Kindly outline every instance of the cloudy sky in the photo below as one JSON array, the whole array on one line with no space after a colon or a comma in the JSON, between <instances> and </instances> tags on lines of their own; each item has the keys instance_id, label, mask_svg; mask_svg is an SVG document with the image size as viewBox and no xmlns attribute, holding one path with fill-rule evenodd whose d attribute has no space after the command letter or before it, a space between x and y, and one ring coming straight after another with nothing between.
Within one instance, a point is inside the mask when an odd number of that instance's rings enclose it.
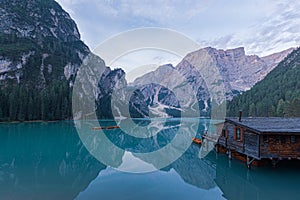
<instances>
[{"instance_id":1,"label":"cloudy sky","mask_svg":"<svg viewBox=\"0 0 300 200\"><path fill-rule=\"evenodd\" d=\"M247 54L256 54L262 56L292 47L297 47L300 43L300 1L276 0L250 0L246 1L236 0L188 0L184 1L178 0L91 0L57 0L76 22L79 28L83 41L92 49L109 38L121 32L137 28L150 27L158 27L171 29L179 32L199 43L201 47L212 46L212 47L226 49L244 46Z\"/></svg>"}]
</instances>

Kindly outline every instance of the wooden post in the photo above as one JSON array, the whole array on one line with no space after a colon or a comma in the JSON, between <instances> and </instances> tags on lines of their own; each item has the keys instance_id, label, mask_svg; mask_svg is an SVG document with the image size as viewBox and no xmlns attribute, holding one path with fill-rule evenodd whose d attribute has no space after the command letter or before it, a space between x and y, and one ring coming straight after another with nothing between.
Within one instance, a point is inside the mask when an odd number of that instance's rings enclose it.
<instances>
[{"instance_id":1,"label":"wooden post","mask_svg":"<svg viewBox=\"0 0 300 200\"><path fill-rule=\"evenodd\" d=\"M232 160L232 153L230 149L229 148L228 155L229 159Z\"/></svg>"},{"instance_id":2,"label":"wooden post","mask_svg":"<svg viewBox=\"0 0 300 200\"><path fill-rule=\"evenodd\" d=\"M247 155L246 163L247 161L246 165L247 163L247 168L250 169L251 169L251 165L252 163L255 159L256 158L252 158L252 159Z\"/></svg>"},{"instance_id":3,"label":"wooden post","mask_svg":"<svg viewBox=\"0 0 300 200\"><path fill-rule=\"evenodd\" d=\"M272 159L271 162L272 160L272 165L274 169L276 166L276 161Z\"/></svg>"},{"instance_id":4,"label":"wooden post","mask_svg":"<svg viewBox=\"0 0 300 200\"><path fill-rule=\"evenodd\" d=\"M215 148L217 153L219 153L219 145L217 144L216 143Z\"/></svg>"},{"instance_id":5,"label":"wooden post","mask_svg":"<svg viewBox=\"0 0 300 200\"><path fill-rule=\"evenodd\" d=\"M247 154L247 168L250 169L251 169L251 165L249 156Z\"/></svg>"},{"instance_id":6,"label":"wooden post","mask_svg":"<svg viewBox=\"0 0 300 200\"><path fill-rule=\"evenodd\" d=\"M278 162L280 162L276 159L272 159L271 162L272 160L272 166L275 168L276 167Z\"/></svg>"},{"instance_id":7,"label":"wooden post","mask_svg":"<svg viewBox=\"0 0 300 200\"><path fill-rule=\"evenodd\" d=\"M219 147L219 145L217 143L215 146L215 150L216 154L215 152L216 158L217 159L218 159Z\"/></svg>"}]
</instances>

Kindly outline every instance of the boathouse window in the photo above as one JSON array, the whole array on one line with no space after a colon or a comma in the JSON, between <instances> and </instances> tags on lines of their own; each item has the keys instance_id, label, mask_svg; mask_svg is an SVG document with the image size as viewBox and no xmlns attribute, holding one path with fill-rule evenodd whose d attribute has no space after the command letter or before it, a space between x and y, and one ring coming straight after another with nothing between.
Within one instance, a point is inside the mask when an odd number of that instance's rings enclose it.
<instances>
[{"instance_id":1,"label":"boathouse window","mask_svg":"<svg viewBox=\"0 0 300 200\"><path fill-rule=\"evenodd\" d=\"M286 143L286 137L285 136L281 136L281 143L284 144Z\"/></svg>"},{"instance_id":2,"label":"boathouse window","mask_svg":"<svg viewBox=\"0 0 300 200\"><path fill-rule=\"evenodd\" d=\"M240 127L236 127L235 130L235 140L240 141L241 141L242 137L242 129Z\"/></svg>"},{"instance_id":3,"label":"boathouse window","mask_svg":"<svg viewBox=\"0 0 300 200\"><path fill-rule=\"evenodd\" d=\"M290 136L290 141L291 143L295 143L296 141L296 140L295 136Z\"/></svg>"},{"instance_id":4,"label":"boathouse window","mask_svg":"<svg viewBox=\"0 0 300 200\"><path fill-rule=\"evenodd\" d=\"M239 128L237 128L237 131L236 136L237 140L240 140L241 138L241 129Z\"/></svg>"},{"instance_id":5,"label":"boathouse window","mask_svg":"<svg viewBox=\"0 0 300 200\"><path fill-rule=\"evenodd\" d=\"M275 139L276 143L280 143L280 136L275 136Z\"/></svg>"},{"instance_id":6,"label":"boathouse window","mask_svg":"<svg viewBox=\"0 0 300 200\"><path fill-rule=\"evenodd\" d=\"M226 137L226 129L222 129L222 137Z\"/></svg>"},{"instance_id":7,"label":"boathouse window","mask_svg":"<svg viewBox=\"0 0 300 200\"><path fill-rule=\"evenodd\" d=\"M263 141L264 143L268 143L269 141L268 140L268 136L264 135L263 137Z\"/></svg>"}]
</instances>

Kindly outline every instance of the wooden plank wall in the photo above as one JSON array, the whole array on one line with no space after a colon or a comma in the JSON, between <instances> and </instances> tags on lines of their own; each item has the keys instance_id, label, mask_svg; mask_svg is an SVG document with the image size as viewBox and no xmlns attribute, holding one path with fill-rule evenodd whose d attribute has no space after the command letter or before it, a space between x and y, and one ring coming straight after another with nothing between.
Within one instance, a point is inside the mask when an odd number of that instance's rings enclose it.
<instances>
[{"instance_id":1,"label":"wooden plank wall","mask_svg":"<svg viewBox=\"0 0 300 200\"><path fill-rule=\"evenodd\" d=\"M224 147L249 156L256 158L283 158L281 159L288 158L300 158L300 138L299 134L295 135L295 143L292 143L290 138L291 134L286 133L282 134L278 133L274 133L274 135L268 135L267 143L265 138L262 134L258 134L250 131L251 130L244 129L243 133L243 137L241 141L237 141L234 136L235 132L235 125L227 122L225 122L223 126L218 126L218 134L220 134L219 141L218 139L218 144ZM227 127L227 138L222 136L222 127ZM280 137L279 141L275 139L279 135Z\"/></svg>"},{"instance_id":2,"label":"wooden plank wall","mask_svg":"<svg viewBox=\"0 0 300 200\"><path fill-rule=\"evenodd\" d=\"M235 140L234 133L235 135L235 128L236 126L227 122L227 123L224 124L224 127L227 127L228 132L228 136L227 138L222 136L222 133L218 141L220 146L222 146L246 155L248 155L252 157L259 158L259 136L255 133L253 133L247 130L244 130L243 133L242 140L240 141Z\"/></svg>"},{"instance_id":3,"label":"wooden plank wall","mask_svg":"<svg viewBox=\"0 0 300 200\"><path fill-rule=\"evenodd\" d=\"M244 150L243 141L239 141L235 140L234 133L235 135L235 125L227 123L226 124L228 132L227 146L232 150L234 150L241 153L244 153Z\"/></svg>"},{"instance_id":4,"label":"wooden plank wall","mask_svg":"<svg viewBox=\"0 0 300 200\"><path fill-rule=\"evenodd\" d=\"M225 123L221 123L216 125L217 131L218 136L219 134L218 144L224 147L227 147L227 138L222 135L222 131L224 127L225 129Z\"/></svg>"},{"instance_id":5,"label":"wooden plank wall","mask_svg":"<svg viewBox=\"0 0 300 200\"><path fill-rule=\"evenodd\" d=\"M244 133L245 142L244 151L245 149L245 154L249 156L258 158L259 156L259 135L255 133L249 132L251 131L246 130Z\"/></svg>"},{"instance_id":6,"label":"wooden plank wall","mask_svg":"<svg viewBox=\"0 0 300 200\"><path fill-rule=\"evenodd\" d=\"M279 143L276 139L276 135L269 135L267 139L268 139L268 142L264 142L264 140L263 136L259 136L261 137L261 144L260 149L262 158L296 158L300 157L300 138L299 136L295 136L296 140L295 143L291 143L290 138L291 135L285 134L283 135L279 135ZM285 143L282 139L282 137L285 137Z\"/></svg>"}]
</instances>

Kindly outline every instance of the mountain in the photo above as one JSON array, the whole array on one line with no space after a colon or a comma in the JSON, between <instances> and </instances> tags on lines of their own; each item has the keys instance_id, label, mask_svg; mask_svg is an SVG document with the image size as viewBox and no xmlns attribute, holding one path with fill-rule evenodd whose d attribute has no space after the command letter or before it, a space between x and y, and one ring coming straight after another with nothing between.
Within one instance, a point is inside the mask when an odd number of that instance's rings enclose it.
<instances>
[{"instance_id":1,"label":"mountain","mask_svg":"<svg viewBox=\"0 0 300 200\"><path fill-rule=\"evenodd\" d=\"M277 116L281 117L285 116L292 117L300 117L300 83L299 79L300 75L300 49L298 48L289 55L273 70L261 81L256 84L252 89L246 92L239 96L235 97L232 101L228 103L228 115L232 116L236 116L239 110L243 110L243 115L248 116Z\"/></svg>"},{"instance_id":2,"label":"mountain","mask_svg":"<svg viewBox=\"0 0 300 200\"><path fill-rule=\"evenodd\" d=\"M208 116L211 112L211 104L215 101L218 105L223 101L217 98L219 98L217 93L224 90L225 92L226 99L231 99L236 95L249 89L256 83L261 80L283 59L294 49L290 49L261 58L256 55L246 55L243 47L226 50L218 50L214 48L208 47L188 54L175 68L171 65L164 65L152 72L146 74L136 79L131 85L148 91L152 89L152 93L143 94L145 99L152 98L148 96L158 89L149 84L153 82L167 86L175 90L176 96L182 97L179 103L180 106L173 108L179 112L190 109L188 108L197 109L197 103L200 109L200 115ZM153 102L147 105L151 112L151 105L156 104L160 106L161 102ZM192 93L187 93L186 88L188 84L192 90ZM181 80L173 76L177 73L182 77L182 80ZM173 103L165 101L163 105L167 106L173 104ZM217 69L221 75L217 77L217 73L212 71ZM174 97L172 97L170 101L174 102ZM222 89L222 81L224 84L224 89ZM212 91L217 91L214 95Z\"/></svg>"},{"instance_id":3,"label":"mountain","mask_svg":"<svg viewBox=\"0 0 300 200\"><path fill-rule=\"evenodd\" d=\"M89 117L95 110L99 118L126 117L164 117L169 116L178 117L207 116L211 114L213 105L218 105L228 99L249 89L257 82L262 80L292 49L261 58L254 55L245 55L244 47L225 51L208 47L188 54L177 66L163 65L156 70L136 79L133 84L127 84L124 71L120 69L111 70L102 59L91 53L89 49L81 40L76 24L55 0L30 0L26 1L18 0L1 0L0 11L0 121L49 120L72 119L72 91L81 103L75 113L75 118ZM77 87L73 86L77 81Z\"/></svg>"},{"instance_id":4,"label":"mountain","mask_svg":"<svg viewBox=\"0 0 300 200\"><path fill-rule=\"evenodd\" d=\"M29 0L25 1L15 0L1 0L1 11L0 9L1 17L1 32L7 34L16 34L17 36L24 37L41 39L44 37L54 37L61 40L65 42L72 41L80 41L80 35L75 23L70 17L69 14L64 11L59 4L54 1L50 0Z\"/></svg>"},{"instance_id":5,"label":"mountain","mask_svg":"<svg viewBox=\"0 0 300 200\"><path fill-rule=\"evenodd\" d=\"M83 58L90 52L88 48L80 39L80 35L75 23L66 12L62 9L60 5L53 0L31 0L27 1L15 0L10 1L6 0L2 0L0 7L0 40L1 44L0 55L0 75L1 85L8 83L27 84L41 89L55 80L59 81L63 79L69 80L75 74L76 70L80 65Z\"/></svg>"},{"instance_id":6,"label":"mountain","mask_svg":"<svg viewBox=\"0 0 300 200\"><path fill-rule=\"evenodd\" d=\"M243 47L239 47L241 48L232 49L224 51L225 50L218 50L211 48L207 48L209 55L211 55L216 62L216 65L219 69L225 82L232 91L237 91L242 92L248 90L256 83L264 78L270 71L276 67L276 65L290 53L292 52L293 48L288 49L284 51L260 58L259 56L255 55L246 55Z\"/></svg>"},{"instance_id":7,"label":"mountain","mask_svg":"<svg viewBox=\"0 0 300 200\"><path fill-rule=\"evenodd\" d=\"M52 0L30 0L26 1L20 0L1 0L0 9L0 106L0 121L47 120L51 120L68 119L72 117L71 110L71 93L76 75L78 70L87 56L93 60L93 64L97 65L100 71L106 69L104 61L100 58L92 54L89 49L80 39L80 35L77 27L75 23L56 1Z\"/></svg>"}]
</instances>

